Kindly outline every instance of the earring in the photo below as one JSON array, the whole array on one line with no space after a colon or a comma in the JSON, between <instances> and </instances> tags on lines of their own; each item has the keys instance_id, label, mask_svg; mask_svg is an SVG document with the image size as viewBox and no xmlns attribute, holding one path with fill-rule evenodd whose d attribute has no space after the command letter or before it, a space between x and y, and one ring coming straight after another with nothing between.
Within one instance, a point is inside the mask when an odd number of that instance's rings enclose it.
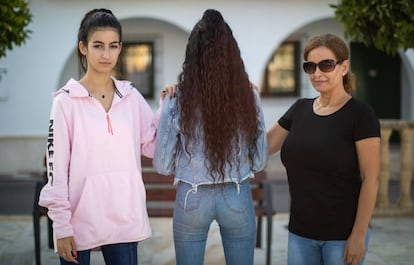
<instances>
[{"instance_id":1,"label":"earring","mask_svg":"<svg viewBox=\"0 0 414 265\"><path fill-rule=\"evenodd\" d=\"M347 74L344 72L341 74L344 76Z\"/></svg>"}]
</instances>

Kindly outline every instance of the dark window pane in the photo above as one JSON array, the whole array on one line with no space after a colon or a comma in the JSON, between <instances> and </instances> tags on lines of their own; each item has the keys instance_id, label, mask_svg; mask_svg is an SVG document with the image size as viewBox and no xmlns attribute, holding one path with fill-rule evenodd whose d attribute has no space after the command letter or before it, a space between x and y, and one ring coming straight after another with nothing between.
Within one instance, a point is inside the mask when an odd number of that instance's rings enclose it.
<instances>
[{"instance_id":1,"label":"dark window pane","mask_svg":"<svg viewBox=\"0 0 414 265\"><path fill-rule=\"evenodd\" d=\"M268 63L266 68L264 84L263 85L263 96L279 96L283 95L290 96L298 96L299 74L299 58L298 54L299 50L299 45L295 42L286 42L281 45L278 48L274 53Z\"/></svg>"},{"instance_id":2,"label":"dark window pane","mask_svg":"<svg viewBox=\"0 0 414 265\"><path fill-rule=\"evenodd\" d=\"M122 53L119 58L118 66L116 69L115 74L118 78L127 80L131 81L134 85L141 93L144 97L149 98L154 98L154 81L153 48L153 43L147 42L143 42L141 43L123 43Z\"/></svg>"}]
</instances>

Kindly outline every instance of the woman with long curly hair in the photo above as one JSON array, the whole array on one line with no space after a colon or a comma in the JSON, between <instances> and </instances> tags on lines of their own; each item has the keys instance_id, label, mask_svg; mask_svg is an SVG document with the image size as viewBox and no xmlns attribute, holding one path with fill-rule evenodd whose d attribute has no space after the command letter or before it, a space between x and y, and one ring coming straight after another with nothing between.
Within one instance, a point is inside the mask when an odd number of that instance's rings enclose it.
<instances>
[{"instance_id":1,"label":"woman with long curly hair","mask_svg":"<svg viewBox=\"0 0 414 265\"><path fill-rule=\"evenodd\" d=\"M156 170L163 175L175 175L175 182L177 190L173 221L173 231L177 265L203 265L206 242L210 224L215 220L219 225L227 264L253 264L256 230L254 209L250 187L250 179L254 177L254 173L263 170L267 163L268 155L265 125L258 92L252 86L245 70L238 45L229 26L218 11L209 9L204 12L203 16L193 28L188 41L185 59L174 97L167 97L162 111L156 139L156 148L153 163Z\"/></svg>"}]
</instances>

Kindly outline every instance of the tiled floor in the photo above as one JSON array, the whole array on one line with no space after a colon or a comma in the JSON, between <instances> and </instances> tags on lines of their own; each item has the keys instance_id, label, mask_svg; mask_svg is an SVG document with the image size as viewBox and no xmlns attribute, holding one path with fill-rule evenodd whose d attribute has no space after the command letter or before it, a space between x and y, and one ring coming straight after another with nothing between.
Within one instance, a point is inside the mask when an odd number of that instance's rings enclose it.
<instances>
[{"instance_id":1,"label":"tiled floor","mask_svg":"<svg viewBox=\"0 0 414 265\"><path fill-rule=\"evenodd\" d=\"M414 265L414 218L404 217L397 218L373 218L372 223L372 230L370 248L365 265ZM30 216L0 216L0 265L34 265L34 250L32 220ZM171 265L175 264L171 230L171 218L151 218L151 224L153 231L153 237L139 245L139 265ZM273 220L274 224L272 254L272 265L286 265L286 254L287 232L286 227L288 220L288 214L277 214ZM205 265L220 265L225 264L217 225L213 224L210 230L207 246ZM42 265L53 265L58 264L58 259L51 249L47 249L46 234L46 221L43 217L41 226L42 246ZM255 265L265 264L265 249L256 249L255 256ZM100 252L93 252L92 257L92 265L103 265L104 262Z\"/></svg>"}]
</instances>

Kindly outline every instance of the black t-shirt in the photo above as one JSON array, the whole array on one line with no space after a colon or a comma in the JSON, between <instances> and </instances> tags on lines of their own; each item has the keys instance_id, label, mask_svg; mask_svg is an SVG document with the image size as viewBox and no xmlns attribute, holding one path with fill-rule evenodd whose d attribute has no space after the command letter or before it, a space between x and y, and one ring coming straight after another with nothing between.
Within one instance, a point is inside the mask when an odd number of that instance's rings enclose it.
<instances>
[{"instance_id":1,"label":"black t-shirt","mask_svg":"<svg viewBox=\"0 0 414 265\"><path fill-rule=\"evenodd\" d=\"M289 231L301 236L317 240L346 240L350 234L354 223L356 214L361 181L355 142L362 139L372 137L380 137L380 126L376 115L368 105L352 97L343 107L333 114L322 116L315 114L313 110L314 99L298 99L278 121L281 126L290 132L281 149L281 160L286 168L291 196Z\"/></svg>"}]
</instances>

